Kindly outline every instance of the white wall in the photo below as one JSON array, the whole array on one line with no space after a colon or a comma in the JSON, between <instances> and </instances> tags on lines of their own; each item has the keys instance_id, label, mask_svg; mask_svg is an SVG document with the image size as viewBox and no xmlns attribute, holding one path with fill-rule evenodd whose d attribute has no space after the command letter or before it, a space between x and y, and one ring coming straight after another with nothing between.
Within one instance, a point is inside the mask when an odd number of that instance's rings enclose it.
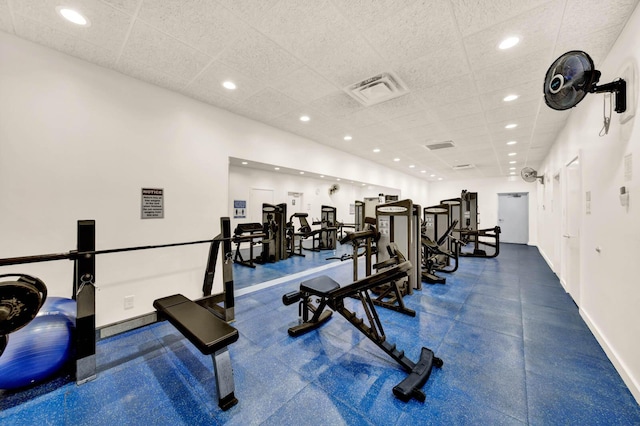
<instances>
[{"instance_id":1,"label":"white wall","mask_svg":"<svg viewBox=\"0 0 640 426\"><path fill-rule=\"evenodd\" d=\"M219 218L229 214L229 156L291 167L299 167L300 158L305 158L307 170L399 189L407 196L426 200L428 186L420 180L310 141L77 59L0 32L0 201L0 257L66 252L75 248L77 219L95 219L97 223L96 246L100 249L194 240L212 237L219 233ZM152 300L178 291L189 297L200 297L207 252L206 246L185 246L177 248L142 251L100 256L97 260L97 325L104 325L152 311ZM59 261L0 268L0 273L21 272L39 276L47 283L51 296L71 296L72 262ZM140 220L140 193L142 187L160 187L165 189L165 219ZM135 295L134 309L124 310L123 300L126 295Z\"/></svg>"},{"instance_id":2,"label":"white wall","mask_svg":"<svg viewBox=\"0 0 640 426\"><path fill-rule=\"evenodd\" d=\"M498 225L498 193L529 193L529 245L537 245L537 211L539 183L526 183L519 177L503 177L445 181L430 183L428 202L424 207L440 204L442 200L460 197L461 191L465 189L470 192L476 192L478 196L479 229L490 228Z\"/></svg>"},{"instance_id":3,"label":"white wall","mask_svg":"<svg viewBox=\"0 0 640 426\"><path fill-rule=\"evenodd\" d=\"M640 191L637 166L633 167L632 179L624 179L624 157L631 153L633 164L640 162L640 128L637 115L624 125L619 122L619 116L614 111L609 134L603 137L597 136L602 126L603 94L591 94L572 110L568 123L557 139L542 168L550 177L560 171L561 181L565 177L563 167L579 153L582 175L580 226L580 296L578 302L581 314L600 342L638 401L640 400L640 289L638 278L640 274L640 223L639 219ZM605 61L597 67L602 73L600 84L607 83L621 76L621 70L628 61L640 62L640 9L636 9ZM540 210L539 219L540 250L550 259L558 259L557 253L561 238L558 226L546 227L549 223L561 223L562 208ZM618 197L620 186L627 186L631 200L628 209L621 206ZM591 214L586 214L585 193L591 191ZM553 193L546 193L545 199L553 199ZM637 89L632 90L634 99L638 96ZM637 85L637 80L630 85Z\"/></svg>"},{"instance_id":4,"label":"white wall","mask_svg":"<svg viewBox=\"0 0 640 426\"><path fill-rule=\"evenodd\" d=\"M339 182L316 178L284 174L246 167L231 166L229 168L229 215L232 219L232 229L238 223L251 222L250 217L261 217L262 205L255 205L251 203L251 189L258 189L272 190L274 195L274 204L287 203L287 192L295 192L303 194L304 204L299 211L309 213L309 220L321 217L321 205L336 206L338 222L354 223L354 215L350 213L350 205L357 200L361 200L365 197L376 197L381 193L393 195L401 195L399 189L370 185L363 186L349 183L342 180ZM248 214L246 219L233 219L233 200L243 200L247 201ZM333 183L338 183L340 188L331 195L329 189ZM293 212L287 212L289 217Z\"/></svg>"}]
</instances>

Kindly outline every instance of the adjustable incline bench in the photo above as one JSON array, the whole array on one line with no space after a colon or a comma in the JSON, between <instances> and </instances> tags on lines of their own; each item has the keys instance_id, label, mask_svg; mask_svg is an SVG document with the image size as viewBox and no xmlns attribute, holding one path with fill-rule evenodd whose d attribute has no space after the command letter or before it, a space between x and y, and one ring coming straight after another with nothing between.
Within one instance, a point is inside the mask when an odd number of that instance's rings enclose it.
<instances>
[{"instance_id":1,"label":"adjustable incline bench","mask_svg":"<svg viewBox=\"0 0 640 426\"><path fill-rule=\"evenodd\" d=\"M234 397L234 382L231 361L227 346L237 341L239 336L238 331L206 308L180 294L178 294L155 300L153 304L158 313L158 320L167 320L204 354L212 356L218 396L218 405L222 410L226 410L237 404L238 400Z\"/></svg>"},{"instance_id":2,"label":"adjustable incline bench","mask_svg":"<svg viewBox=\"0 0 640 426\"><path fill-rule=\"evenodd\" d=\"M299 301L303 323L288 329L288 334L295 337L317 328L331 318L331 311L325 311L326 306L340 314L398 363L409 373L408 377L393 388L393 392L396 397L405 402L413 398L422 402L427 398L421 388L427 381L434 365L439 368L443 365L443 361L435 356L432 350L423 347L421 353L420 360L416 363L407 358L402 351L396 350L396 345L388 342L374 304L369 294L369 289L407 276L412 267L410 261L405 261L390 268L341 287L339 283L327 276L321 276L302 282L299 291L288 293L283 296L283 303L288 306ZM348 298L355 298L360 300L368 321L358 317L358 314L345 306L344 301ZM317 304L312 303L312 298L318 298ZM314 314L309 318L310 313Z\"/></svg>"}]
</instances>

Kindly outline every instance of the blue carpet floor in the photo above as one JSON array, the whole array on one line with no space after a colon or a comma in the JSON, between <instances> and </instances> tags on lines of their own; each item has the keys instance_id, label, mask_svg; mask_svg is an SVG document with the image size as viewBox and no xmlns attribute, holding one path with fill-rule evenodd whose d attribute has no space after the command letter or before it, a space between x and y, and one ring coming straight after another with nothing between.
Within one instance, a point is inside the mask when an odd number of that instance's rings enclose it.
<instances>
[{"instance_id":1,"label":"blue carpet floor","mask_svg":"<svg viewBox=\"0 0 640 426\"><path fill-rule=\"evenodd\" d=\"M443 369L435 369L424 388L428 400L404 403L393 397L392 388L407 376L394 361L337 314L321 328L295 339L287 336L287 328L297 323L297 306L283 306L281 295L296 288L303 277L287 280L288 266L295 266L287 260L243 272L236 267L235 283L243 282L243 294L236 298L236 326L241 338L229 348L233 364L238 405L223 413L218 407L211 357L204 356L168 323L159 323L100 341L97 349L98 379L77 387L67 375L18 393L0 392L0 423L10 425L52 424L57 425L219 425L369 425L481 425L640 425L640 408L584 322L572 301L534 247L504 244L498 259L462 258L458 272L447 276L446 285L429 285L405 298L406 304L417 312L415 319L384 309L378 310L388 338L415 360L423 346L431 348L444 362ZM343 283L351 282L351 262L325 263L326 251L299 259L315 270L310 276L326 274ZM245 285L264 282L266 277L273 282L253 289Z\"/></svg>"}]
</instances>

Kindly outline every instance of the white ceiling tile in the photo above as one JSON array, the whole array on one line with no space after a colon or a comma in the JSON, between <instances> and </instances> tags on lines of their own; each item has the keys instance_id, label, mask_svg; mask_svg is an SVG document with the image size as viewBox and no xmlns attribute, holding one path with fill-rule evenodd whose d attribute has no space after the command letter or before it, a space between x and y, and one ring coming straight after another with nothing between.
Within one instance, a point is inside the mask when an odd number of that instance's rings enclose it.
<instances>
[{"instance_id":1,"label":"white ceiling tile","mask_svg":"<svg viewBox=\"0 0 640 426\"><path fill-rule=\"evenodd\" d=\"M412 4L378 24L364 31L365 36L375 48L387 59L395 61L408 61L424 56L435 46L446 46L457 38L457 29L453 15L449 7L437 7L420 2L414 2Z\"/></svg>"},{"instance_id":2,"label":"white ceiling tile","mask_svg":"<svg viewBox=\"0 0 640 426\"><path fill-rule=\"evenodd\" d=\"M408 86L410 90L421 90L460 75L468 74L470 71L462 44L455 40L453 40L444 47L431 49L418 59L401 63L395 66L399 76Z\"/></svg>"},{"instance_id":3,"label":"white ceiling tile","mask_svg":"<svg viewBox=\"0 0 640 426\"><path fill-rule=\"evenodd\" d=\"M571 50L581 50L587 52L594 62L596 66L603 61L617 38L623 27L616 25L585 34L579 34L572 33L562 30L556 44L552 61L559 57L563 54Z\"/></svg>"},{"instance_id":4,"label":"white ceiling tile","mask_svg":"<svg viewBox=\"0 0 640 426\"><path fill-rule=\"evenodd\" d=\"M339 45L334 47L328 55L324 56L318 56L310 59L306 59L307 64L314 68L316 71L338 87L344 88L353 84L377 75L381 73L391 71L390 65L382 59L380 55L363 39L359 37L355 37L344 41Z\"/></svg>"},{"instance_id":5,"label":"white ceiling tile","mask_svg":"<svg viewBox=\"0 0 640 426\"><path fill-rule=\"evenodd\" d=\"M518 15L549 0L496 0L488 1L466 0L451 0L459 29L462 34L466 36L495 25L508 19Z\"/></svg>"},{"instance_id":6,"label":"white ceiling tile","mask_svg":"<svg viewBox=\"0 0 640 426\"><path fill-rule=\"evenodd\" d=\"M638 0L610 0L606 1L596 0L568 0L562 22L562 30L564 34L582 34L592 32L609 27L616 26L622 28L624 24L638 3ZM585 13L585 10L590 10L596 13Z\"/></svg>"},{"instance_id":7,"label":"white ceiling tile","mask_svg":"<svg viewBox=\"0 0 640 426\"><path fill-rule=\"evenodd\" d=\"M210 56L215 57L232 44L233 41L248 31L250 27L226 9L211 1L197 0L144 0L138 14L138 18L146 22L150 25L172 36L186 44Z\"/></svg>"},{"instance_id":8,"label":"white ceiling tile","mask_svg":"<svg viewBox=\"0 0 640 426\"><path fill-rule=\"evenodd\" d=\"M103 2L130 15L133 15L143 0L100 0Z\"/></svg>"},{"instance_id":9,"label":"white ceiling tile","mask_svg":"<svg viewBox=\"0 0 640 426\"><path fill-rule=\"evenodd\" d=\"M480 97L484 110L487 111L510 105L541 99L543 96L543 82L544 76L519 84L512 86L506 86L495 91L491 92L482 93ZM508 95L512 95L513 94L517 95L519 97L514 101L506 102L502 99Z\"/></svg>"},{"instance_id":10,"label":"white ceiling tile","mask_svg":"<svg viewBox=\"0 0 640 426\"><path fill-rule=\"evenodd\" d=\"M565 0L553 0L539 7L530 10L523 14L498 24L486 30L474 34L464 38L464 43L471 66L476 69L527 56L528 52L540 50L545 50L551 54L553 44L557 36L562 16L558 11L564 7ZM498 49L499 44L504 38L517 35L520 39L520 43L511 49L505 50Z\"/></svg>"},{"instance_id":11,"label":"white ceiling tile","mask_svg":"<svg viewBox=\"0 0 640 426\"><path fill-rule=\"evenodd\" d=\"M207 94L207 96L214 97L216 96L225 98L233 102L241 102L267 87L264 83L258 82L227 66L217 61L213 61L191 82L186 90L189 93L197 93L202 92ZM237 85L236 90L231 90L225 89L221 84L226 81L231 81Z\"/></svg>"},{"instance_id":12,"label":"white ceiling tile","mask_svg":"<svg viewBox=\"0 0 640 426\"><path fill-rule=\"evenodd\" d=\"M340 93L331 94L315 100L309 103L309 105L325 115L336 118L344 118L349 115L364 109L363 106L344 92L338 92Z\"/></svg>"},{"instance_id":13,"label":"white ceiling tile","mask_svg":"<svg viewBox=\"0 0 640 426\"><path fill-rule=\"evenodd\" d=\"M14 16L19 16L39 23L60 32L65 33L72 37L117 53L124 41L132 20L132 17L105 4L98 0L74 0L73 5L80 10L91 22L91 27L82 27L69 22L56 13L56 7L61 3L57 0L10 0Z\"/></svg>"},{"instance_id":14,"label":"white ceiling tile","mask_svg":"<svg viewBox=\"0 0 640 426\"><path fill-rule=\"evenodd\" d=\"M307 67L302 67L279 79L270 84L273 88L302 103L307 103L331 94L342 93L340 89Z\"/></svg>"},{"instance_id":15,"label":"white ceiling tile","mask_svg":"<svg viewBox=\"0 0 640 426\"><path fill-rule=\"evenodd\" d=\"M13 26L11 14L9 7L6 0L0 0L0 30L10 33L13 33Z\"/></svg>"},{"instance_id":16,"label":"white ceiling tile","mask_svg":"<svg viewBox=\"0 0 640 426\"><path fill-rule=\"evenodd\" d=\"M251 30L238 39L226 50L218 57L221 62L231 67L256 80L268 83L289 74L303 65L294 57L277 44L255 30Z\"/></svg>"},{"instance_id":17,"label":"white ceiling tile","mask_svg":"<svg viewBox=\"0 0 640 426\"><path fill-rule=\"evenodd\" d=\"M487 123L501 122L505 120L513 120L527 118L534 121L539 108L542 108L541 103L545 103L541 99L527 102L516 102L508 103L496 109L485 111L485 115Z\"/></svg>"},{"instance_id":18,"label":"white ceiling tile","mask_svg":"<svg viewBox=\"0 0 640 426\"><path fill-rule=\"evenodd\" d=\"M448 120L474 114L482 113L482 105L478 96L471 96L461 101L440 105L433 105L433 110L436 116L441 120Z\"/></svg>"},{"instance_id":19,"label":"white ceiling tile","mask_svg":"<svg viewBox=\"0 0 640 426\"><path fill-rule=\"evenodd\" d=\"M522 83L537 79L544 80L544 76L550 64L549 59L551 52L545 49L530 52L525 56L512 59L481 69L475 71L474 78L480 93L493 92L506 87L516 86Z\"/></svg>"},{"instance_id":20,"label":"white ceiling tile","mask_svg":"<svg viewBox=\"0 0 640 426\"><path fill-rule=\"evenodd\" d=\"M430 111L424 110L418 110L405 115L393 118L388 120L388 124L398 128L405 129L409 129L422 126L430 125L436 122L437 118Z\"/></svg>"},{"instance_id":21,"label":"white ceiling tile","mask_svg":"<svg viewBox=\"0 0 640 426\"><path fill-rule=\"evenodd\" d=\"M428 103L433 106L461 101L477 94L476 84L470 73L469 74L446 80L436 85L416 92L420 96Z\"/></svg>"},{"instance_id":22,"label":"white ceiling tile","mask_svg":"<svg viewBox=\"0 0 640 426\"><path fill-rule=\"evenodd\" d=\"M302 110L302 106L298 102L275 90L270 88L266 88L248 98L240 104L251 111L259 112L264 117L275 117L297 110Z\"/></svg>"},{"instance_id":23,"label":"white ceiling tile","mask_svg":"<svg viewBox=\"0 0 640 426\"><path fill-rule=\"evenodd\" d=\"M117 56L115 52L91 44L81 39L77 38L53 28L46 26L18 15L14 20L16 35L26 39L93 63L101 66L110 67L115 63Z\"/></svg>"},{"instance_id":24,"label":"white ceiling tile","mask_svg":"<svg viewBox=\"0 0 640 426\"><path fill-rule=\"evenodd\" d=\"M171 90L180 91L187 85L188 81L177 76L165 74L162 70L156 67L151 67L146 64L137 61L130 57L123 57L111 68L133 77Z\"/></svg>"},{"instance_id":25,"label":"white ceiling tile","mask_svg":"<svg viewBox=\"0 0 640 426\"><path fill-rule=\"evenodd\" d=\"M409 93L400 97L393 99L374 105L368 107L368 110L384 121L399 117L406 116L416 111L424 108L424 102L417 96L411 93Z\"/></svg>"},{"instance_id":26,"label":"white ceiling tile","mask_svg":"<svg viewBox=\"0 0 640 426\"><path fill-rule=\"evenodd\" d=\"M281 0L217 0L215 1L232 12L242 20L250 24L257 24L262 21L269 10Z\"/></svg>"},{"instance_id":27,"label":"white ceiling tile","mask_svg":"<svg viewBox=\"0 0 640 426\"><path fill-rule=\"evenodd\" d=\"M378 0L374 1L368 0L333 0L333 2L343 14L358 30L362 31L387 20L391 16L403 9L413 5L415 0Z\"/></svg>"},{"instance_id":28,"label":"white ceiling tile","mask_svg":"<svg viewBox=\"0 0 640 426\"><path fill-rule=\"evenodd\" d=\"M485 118L483 113L475 113L471 114L457 117L455 119L445 120L444 123L447 128L454 130L461 130L473 128L483 126L485 123Z\"/></svg>"},{"instance_id":29,"label":"white ceiling tile","mask_svg":"<svg viewBox=\"0 0 640 426\"><path fill-rule=\"evenodd\" d=\"M133 27L127 43L122 53L122 58L129 58L153 68L157 68L166 74L189 80L193 78L210 62L210 58L191 47L155 29L141 21L136 21Z\"/></svg>"}]
</instances>

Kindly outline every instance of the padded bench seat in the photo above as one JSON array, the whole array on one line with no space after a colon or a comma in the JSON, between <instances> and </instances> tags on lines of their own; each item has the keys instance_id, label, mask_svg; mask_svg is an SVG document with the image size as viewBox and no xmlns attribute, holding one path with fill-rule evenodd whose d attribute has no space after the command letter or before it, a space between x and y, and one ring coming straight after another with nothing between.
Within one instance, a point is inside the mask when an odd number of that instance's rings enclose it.
<instances>
[{"instance_id":1,"label":"padded bench seat","mask_svg":"<svg viewBox=\"0 0 640 426\"><path fill-rule=\"evenodd\" d=\"M305 281L300 284L300 291L307 292L319 296L326 296L332 291L341 287L339 284L328 276L322 275Z\"/></svg>"},{"instance_id":2,"label":"padded bench seat","mask_svg":"<svg viewBox=\"0 0 640 426\"><path fill-rule=\"evenodd\" d=\"M227 410L238 402L234 395L233 371L227 346L238 340L239 334L236 329L210 311L184 296L179 294L155 300L153 304L159 315L159 320L167 320L204 354L212 356L215 374L219 400L218 404L223 410Z\"/></svg>"}]
</instances>

